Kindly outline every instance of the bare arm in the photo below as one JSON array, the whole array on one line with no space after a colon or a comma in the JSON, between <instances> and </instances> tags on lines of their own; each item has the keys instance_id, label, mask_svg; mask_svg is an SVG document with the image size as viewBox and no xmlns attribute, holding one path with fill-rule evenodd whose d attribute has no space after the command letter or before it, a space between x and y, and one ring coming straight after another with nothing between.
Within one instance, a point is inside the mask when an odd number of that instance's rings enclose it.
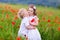
<instances>
[{"instance_id":1,"label":"bare arm","mask_svg":"<svg viewBox=\"0 0 60 40\"><path fill-rule=\"evenodd\" d=\"M35 29L35 27L33 27L33 26L29 24L29 21L26 17L25 22L25 26L28 30L33 29Z\"/></svg>"},{"instance_id":2,"label":"bare arm","mask_svg":"<svg viewBox=\"0 0 60 40\"><path fill-rule=\"evenodd\" d=\"M31 22L29 23L34 26L37 26L38 24L38 20L37 16L34 20L34 22L29 21Z\"/></svg>"},{"instance_id":3,"label":"bare arm","mask_svg":"<svg viewBox=\"0 0 60 40\"><path fill-rule=\"evenodd\" d=\"M29 25L25 27L29 30L34 29L36 28L30 25Z\"/></svg>"}]
</instances>

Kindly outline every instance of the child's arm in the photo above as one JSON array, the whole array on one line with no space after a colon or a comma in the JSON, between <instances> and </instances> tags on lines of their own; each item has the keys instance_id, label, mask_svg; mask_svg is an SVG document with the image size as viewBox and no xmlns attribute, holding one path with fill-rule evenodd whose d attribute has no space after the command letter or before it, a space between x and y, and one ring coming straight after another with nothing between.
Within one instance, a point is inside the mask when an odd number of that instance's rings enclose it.
<instances>
[{"instance_id":1,"label":"child's arm","mask_svg":"<svg viewBox=\"0 0 60 40\"><path fill-rule=\"evenodd\" d=\"M36 28L30 25L29 25L25 27L29 30L34 29Z\"/></svg>"},{"instance_id":2,"label":"child's arm","mask_svg":"<svg viewBox=\"0 0 60 40\"><path fill-rule=\"evenodd\" d=\"M37 26L38 24L38 18L36 17L29 22L29 23L34 26Z\"/></svg>"},{"instance_id":3,"label":"child's arm","mask_svg":"<svg viewBox=\"0 0 60 40\"><path fill-rule=\"evenodd\" d=\"M27 19L25 19L25 25L27 29L35 29L35 27L34 27L29 24L29 20Z\"/></svg>"}]
</instances>

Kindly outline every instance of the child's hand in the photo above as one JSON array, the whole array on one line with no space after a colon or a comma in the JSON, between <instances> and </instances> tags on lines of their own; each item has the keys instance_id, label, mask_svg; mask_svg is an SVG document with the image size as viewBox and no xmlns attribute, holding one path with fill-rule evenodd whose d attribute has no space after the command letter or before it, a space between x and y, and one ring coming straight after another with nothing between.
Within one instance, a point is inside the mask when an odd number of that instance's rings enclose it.
<instances>
[{"instance_id":1,"label":"child's hand","mask_svg":"<svg viewBox=\"0 0 60 40\"><path fill-rule=\"evenodd\" d=\"M37 26L38 24L38 18L36 17L34 18L29 22L31 24L29 25Z\"/></svg>"},{"instance_id":2,"label":"child's hand","mask_svg":"<svg viewBox=\"0 0 60 40\"><path fill-rule=\"evenodd\" d=\"M34 17L31 21L32 22L36 21L35 20Z\"/></svg>"},{"instance_id":3,"label":"child's hand","mask_svg":"<svg viewBox=\"0 0 60 40\"><path fill-rule=\"evenodd\" d=\"M34 25L35 23L35 19L33 17L33 19L29 21L30 25Z\"/></svg>"}]
</instances>

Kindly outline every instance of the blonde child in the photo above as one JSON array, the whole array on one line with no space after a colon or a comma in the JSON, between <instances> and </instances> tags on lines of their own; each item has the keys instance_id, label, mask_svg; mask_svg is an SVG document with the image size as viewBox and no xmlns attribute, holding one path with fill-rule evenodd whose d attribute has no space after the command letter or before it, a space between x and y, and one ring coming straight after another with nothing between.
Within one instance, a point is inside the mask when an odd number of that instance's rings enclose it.
<instances>
[{"instance_id":1,"label":"blonde child","mask_svg":"<svg viewBox=\"0 0 60 40\"><path fill-rule=\"evenodd\" d=\"M20 9L18 13L18 17L22 19L21 24L19 29L18 34L17 40L21 40L20 36L21 37L22 36L26 38L26 40L27 40L28 36L27 38L27 29L26 29L29 24L28 20L29 22L28 17L29 17L28 13L26 9L22 8L23 9Z\"/></svg>"}]
</instances>

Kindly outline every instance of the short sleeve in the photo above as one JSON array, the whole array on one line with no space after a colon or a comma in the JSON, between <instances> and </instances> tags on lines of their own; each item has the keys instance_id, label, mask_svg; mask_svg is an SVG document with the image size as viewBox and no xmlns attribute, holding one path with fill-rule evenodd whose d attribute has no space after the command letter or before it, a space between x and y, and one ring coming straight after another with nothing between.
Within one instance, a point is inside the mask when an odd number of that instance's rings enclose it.
<instances>
[{"instance_id":1,"label":"short sleeve","mask_svg":"<svg viewBox=\"0 0 60 40\"><path fill-rule=\"evenodd\" d=\"M36 16L33 17L38 20L40 19Z\"/></svg>"}]
</instances>

